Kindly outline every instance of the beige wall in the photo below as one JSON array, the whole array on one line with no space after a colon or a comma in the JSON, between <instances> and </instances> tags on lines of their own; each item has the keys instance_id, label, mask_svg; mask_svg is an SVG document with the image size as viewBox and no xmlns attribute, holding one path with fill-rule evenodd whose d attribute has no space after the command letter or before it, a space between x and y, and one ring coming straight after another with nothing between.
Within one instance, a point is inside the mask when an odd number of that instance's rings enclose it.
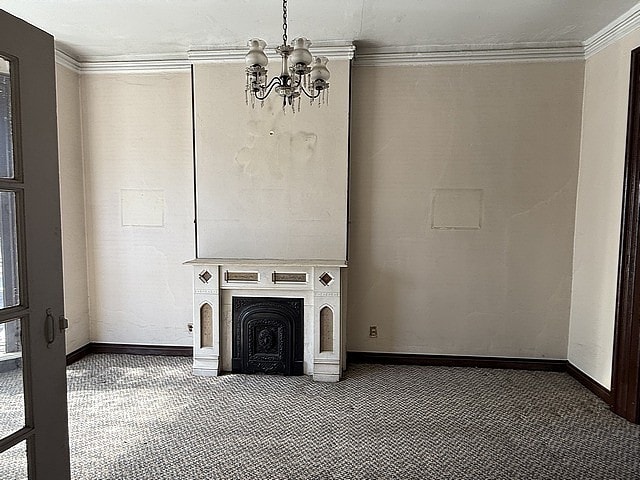
<instances>
[{"instance_id":1,"label":"beige wall","mask_svg":"<svg viewBox=\"0 0 640 480\"><path fill-rule=\"evenodd\" d=\"M78 74L58 64L56 68L58 131L62 235L65 315L69 322L66 341L67 354L90 342L90 330L87 276L87 261L83 162L82 153L80 91L80 79Z\"/></svg>"},{"instance_id":2,"label":"beige wall","mask_svg":"<svg viewBox=\"0 0 640 480\"><path fill-rule=\"evenodd\" d=\"M566 359L570 301L575 204L579 151L584 63L580 62L551 62L403 67L358 67L353 70L351 204L348 348L353 351L368 351L554 358ZM480 211L480 229L435 229L431 226L474 226ZM369 324L378 326L378 339L368 338Z\"/></svg>"},{"instance_id":3,"label":"beige wall","mask_svg":"<svg viewBox=\"0 0 640 480\"><path fill-rule=\"evenodd\" d=\"M167 73L141 74L91 74L82 76L83 137L85 162L91 309L91 341L141 344L190 345L192 341L186 326L191 320L191 282L190 269L180 264L194 256L192 135L190 75L188 71Z\"/></svg>"},{"instance_id":4,"label":"beige wall","mask_svg":"<svg viewBox=\"0 0 640 480\"><path fill-rule=\"evenodd\" d=\"M567 349L577 174L579 150L584 66L583 62L552 62L401 67L358 67L353 70L351 177L351 215L348 344L349 350L559 358L566 358ZM190 75L186 72L144 74L90 74L81 77L91 315L91 341L186 345L192 342L186 328L191 316L191 289L189 271L180 264L194 255L192 141ZM59 91L66 91L78 77L61 68ZM368 338L368 325L378 325L379 339ZM60 143L62 148L78 149L77 139ZM454 229L445 227L472 226L479 219L480 228ZM572 317L572 336L579 326Z\"/></svg>"},{"instance_id":5,"label":"beige wall","mask_svg":"<svg viewBox=\"0 0 640 480\"><path fill-rule=\"evenodd\" d=\"M640 45L640 29L589 58L586 63L585 76L583 124L576 216L572 301L568 355L569 361L608 389L611 384L613 341L623 180L631 50Z\"/></svg>"}]
</instances>

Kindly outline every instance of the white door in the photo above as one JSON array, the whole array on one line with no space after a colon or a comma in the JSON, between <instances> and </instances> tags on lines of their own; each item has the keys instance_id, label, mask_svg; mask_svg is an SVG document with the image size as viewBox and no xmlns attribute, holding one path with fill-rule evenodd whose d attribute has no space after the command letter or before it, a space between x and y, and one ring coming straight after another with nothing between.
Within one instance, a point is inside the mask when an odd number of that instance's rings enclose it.
<instances>
[{"instance_id":1,"label":"white door","mask_svg":"<svg viewBox=\"0 0 640 480\"><path fill-rule=\"evenodd\" d=\"M50 35L0 10L0 402L0 478L17 478L65 480L70 478L69 463L65 366L65 338L63 310L62 268L57 145L54 42Z\"/></svg>"}]
</instances>

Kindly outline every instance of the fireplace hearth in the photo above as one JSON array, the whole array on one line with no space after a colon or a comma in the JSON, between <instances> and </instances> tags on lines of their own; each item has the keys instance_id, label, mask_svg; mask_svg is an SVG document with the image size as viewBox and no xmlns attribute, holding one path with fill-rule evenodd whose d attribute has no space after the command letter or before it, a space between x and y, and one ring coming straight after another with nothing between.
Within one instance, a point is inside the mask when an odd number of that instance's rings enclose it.
<instances>
[{"instance_id":1,"label":"fireplace hearth","mask_svg":"<svg viewBox=\"0 0 640 480\"><path fill-rule=\"evenodd\" d=\"M232 373L257 373L291 375L303 375L303 324L303 318L304 298L241 297L233 296L232 301L232 319L233 341Z\"/></svg>"}]
</instances>

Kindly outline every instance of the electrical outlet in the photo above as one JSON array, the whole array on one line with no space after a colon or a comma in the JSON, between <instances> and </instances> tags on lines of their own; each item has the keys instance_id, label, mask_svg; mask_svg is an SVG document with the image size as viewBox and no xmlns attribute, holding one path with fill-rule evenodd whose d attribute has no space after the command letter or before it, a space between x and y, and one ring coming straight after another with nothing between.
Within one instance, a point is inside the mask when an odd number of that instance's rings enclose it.
<instances>
[{"instance_id":1,"label":"electrical outlet","mask_svg":"<svg viewBox=\"0 0 640 480\"><path fill-rule=\"evenodd\" d=\"M372 325L372 326L369 327L369 337L372 338L376 338L378 337L377 326Z\"/></svg>"},{"instance_id":2,"label":"electrical outlet","mask_svg":"<svg viewBox=\"0 0 640 480\"><path fill-rule=\"evenodd\" d=\"M187 326L189 333L192 333L193 331L193 323L188 323Z\"/></svg>"}]
</instances>

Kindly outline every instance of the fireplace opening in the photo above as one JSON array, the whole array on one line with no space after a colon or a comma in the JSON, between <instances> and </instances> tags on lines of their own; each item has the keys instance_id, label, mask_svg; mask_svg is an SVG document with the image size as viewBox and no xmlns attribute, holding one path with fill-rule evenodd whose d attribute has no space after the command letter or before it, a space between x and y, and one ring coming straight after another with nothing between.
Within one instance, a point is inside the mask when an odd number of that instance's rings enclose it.
<instances>
[{"instance_id":1,"label":"fireplace opening","mask_svg":"<svg viewBox=\"0 0 640 480\"><path fill-rule=\"evenodd\" d=\"M238 373L257 373L291 375L303 375L303 346L304 302L303 298L239 297L233 296L232 301L232 329L233 333L232 352L232 371Z\"/></svg>"}]
</instances>

